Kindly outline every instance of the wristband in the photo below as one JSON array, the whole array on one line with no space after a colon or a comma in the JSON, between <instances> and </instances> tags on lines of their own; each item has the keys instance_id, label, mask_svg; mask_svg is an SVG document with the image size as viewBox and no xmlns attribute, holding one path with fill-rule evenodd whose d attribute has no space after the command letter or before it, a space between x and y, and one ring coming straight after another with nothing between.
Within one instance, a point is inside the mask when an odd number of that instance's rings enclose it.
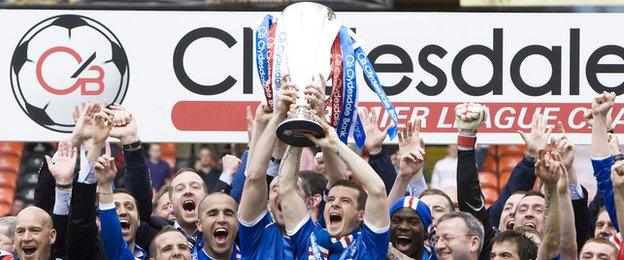
<instances>
[{"instance_id":1,"label":"wristband","mask_svg":"<svg viewBox=\"0 0 624 260\"><path fill-rule=\"evenodd\" d=\"M122 146L124 150L133 151L134 151L138 150L142 148L142 143L139 139L138 141L128 144Z\"/></svg>"},{"instance_id":2,"label":"wristband","mask_svg":"<svg viewBox=\"0 0 624 260\"><path fill-rule=\"evenodd\" d=\"M272 162L279 165L280 164L282 159L274 158L276 157L271 157L270 161L271 159L271 163Z\"/></svg>"},{"instance_id":3,"label":"wristband","mask_svg":"<svg viewBox=\"0 0 624 260\"><path fill-rule=\"evenodd\" d=\"M72 188L72 183L64 184L57 183L55 184L56 188L58 188L62 190L64 190Z\"/></svg>"},{"instance_id":4,"label":"wristband","mask_svg":"<svg viewBox=\"0 0 624 260\"><path fill-rule=\"evenodd\" d=\"M457 143L458 147L473 149L475 147L476 141L476 137L474 136L468 136L460 135L459 134Z\"/></svg>"},{"instance_id":5,"label":"wristband","mask_svg":"<svg viewBox=\"0 0 624 260\"><path fill-rule=\"evenodd\" d=\"M617 161L622 160L624 159L624 154L620 153L616 154L612 156L613 160L617 162Z\"/></svg>"}]
</instances>

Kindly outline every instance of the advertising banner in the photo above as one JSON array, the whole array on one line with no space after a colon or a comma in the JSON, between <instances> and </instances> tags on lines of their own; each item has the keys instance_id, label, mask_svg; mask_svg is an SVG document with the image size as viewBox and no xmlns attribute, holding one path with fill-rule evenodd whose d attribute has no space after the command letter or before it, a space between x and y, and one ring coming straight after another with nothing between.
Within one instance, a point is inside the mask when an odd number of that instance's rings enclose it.
<instances>
[{"instance_id":1,"label":"advertising banner","mask_svg":"<svg viewBox=\"0 0 624 260\"><path fill-rule=\"evenodd\" d=\"M7 67L0 71L0 109L4 118L0 133L0 141L53 141L65 138L73 127L72 112L74 107L84 102L122 103L137 119L142 140L148 142L247 142L245 115L247 105L254 108L264 99L255 64L255 30L266 13L258 12L88 11L63 10L0 10L0 63ZM624 92L624 34L618 33L624 14L430 13L400 13L380 12L340 13L336 14L341 22L356 31L386 93L395 106L401 128L409 120L421 117L424 141L431 144L455 143L454 106L463 102L480 102L490 107L490 115L479 135L479 143L522 143L517 130L529 131L532 114L542 112L553 127L561 120L572 140L579 144L589 144L591 130L583 121L583 109L589 108L592 98L603 91ZM359 106L378 111L380 125L388 125L390 121L375 93L366 82L361 69L357 67ZM624 132L624 107L617 98L612 114L615 133Z\"/></svg>"}]
</instances>

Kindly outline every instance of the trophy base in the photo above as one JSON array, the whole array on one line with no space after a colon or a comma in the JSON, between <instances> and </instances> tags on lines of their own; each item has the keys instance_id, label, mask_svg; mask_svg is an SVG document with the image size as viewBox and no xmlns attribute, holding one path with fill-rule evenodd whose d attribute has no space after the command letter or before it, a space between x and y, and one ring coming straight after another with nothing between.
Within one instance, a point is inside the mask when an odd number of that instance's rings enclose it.
<instances>
[{"instance_id":1,"label":"trophy base","mask_svg":"<svg viewBox=\"0 0 624 260\"><path fill-rule=\"evenodd\" d=\"M314 136L317 138L321 138L325 137L325 131L321 125L314 121L298 118L292 118L294 119L287 120L280 124L277 129L277 137L283 142L289 145L300 147L307 147L316 146L313 142L306 137L306 133Z\"/></svg>"}]
</instances>

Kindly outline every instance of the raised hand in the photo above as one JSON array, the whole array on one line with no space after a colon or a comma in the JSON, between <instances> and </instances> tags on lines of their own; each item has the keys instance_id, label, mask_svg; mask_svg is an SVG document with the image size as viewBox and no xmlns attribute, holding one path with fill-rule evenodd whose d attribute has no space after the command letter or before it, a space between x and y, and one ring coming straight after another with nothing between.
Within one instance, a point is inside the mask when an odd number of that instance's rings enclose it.
<instances>
[{"instance_id":1,"label":"raised hand","mask_svg":"<svg viewBox=\"0 0 624 260\"><path fill-rule=\"evenodd\" d=\"M324 148L329 148L339 143L340 142L338 137L334 128L329 125L325 120L321 119L318 115L314 115L314 117L315 121L321 125L324 129L326 133L324 138L317 138L314 136L310 134L306 134L306 137L313 142L319 147Z\"/></svg>"},{"instance_id":2,"label":"raised hand","mask_svg":"<svg viewBox=\"0 0 624 260\"><path fill-rule=\"evenodd\" d=\"M77 148L72 146L71 141L62 141L58 143L58 147L53 159L49 156L45 154L45 159L47 163L49 169L57 184L66 185L71 184L73 180L77 157Z\"/></svg>"},{"instance_id":3,"label":"raised hand","mask_svg":"<svg viewBox=\"0 0 624 260\"><path fill-rule=\"evenodd\" d=\"M619 160L612 166L611 177L613 187L617 189L623 189L624 187L624 160Z\"/></svg>"},{"instance_id":4,"label":"raised hand","mask_svg":"<svg viewBox=\"0 0 624 260\"><path fill-rule=\"evenodd\" d=\"M112 184L113 181L117 172L116 166L114 162L114 158L111 155L110 144L106 144L105 154L98 158L94 165L93 171L99 186L103 186L107 187Z\"/></svg>"},{"instance_id":5,"label":"raised hand","mask_svg":"<svg viewBox=\"0 0 624 260\"><path fill-rule=\"evenodd\" d=\"M561 155L557 153L552 153L551 155L553 156L552 161L555 162L558 167L556 168L557 174L559 178L557 185L558 192L563 194L569 192L570 177L568 172L564 164L563 159Z\"/></svg>"},{"instance_id":6,"label":"raised hand","mask_svg":"<svg viewBox=\"0 0 624 260\"><path fill-rule=\"evenodd\" d=\"M242 162L240 159L233 155L228 154L222 157L222 162L223 170L222 174L225 174L231 177L235 176L234 175L238 170Z\"/></svg>"},{"instance_id":7,"label":"raised hand","mask_svg":"<svg viewBox=\"0 0 624 260\"><path fill-rule=\"evenodd\" d=\"M92 134L91 120L94 114L100 111L100 104L96 103L89 103L87 104L83 104L80 106L76 106L72 114L72 117L76 125L75 126L72 133L72 145L77 146L86 140L90 139Z\"/></svg>"},{"instance_id":8,"label":"raised hand","mask_svg":"<svg viewBox=\"0 0 624 260\"><path fill-rule=\"evenodd\" d=\"M381 152L383 142L387 135L388 127L382 130L379 129L377 119L377 114L374 109L368 113L367 109L363 107L359 112L359 115L363 125L366 137L364 145L371 155L377 154Z\"/></svg>"},{"instance_id":9,"label":"raised hand","mask_svg":"<svg viewBox=\"0 0 624 260\"><path fill-rule=\"evenodd\" d=\"M538 156L538 151L545 149L546 145L548 144L550 135L552 130L551 128L547 127L547 121L541 114L535 113L533 116L531 124L531 132L527 134L519 130L518 132L524 141L527 146L527 151L529 155L535 158L539 157Z\"/></svg>"},{"instance_id":10,"label":"raised hand","mask_svg":"<svg viewBox=\"0 0 624 260\"><path fill-rule=\"evenodd\" d=\"M262 101L257 107L255 112L255 116L253 120L255 125L265 125L268 123L272 116L272 112L271 112L270 108L266 102L267 101Z\"/></svg>"},{"instance_id":11,"label":"raised hand","mask_svg":"<svg viewBox=\"0 0 624 260\"><path fill-rule=\"evenodd\" d=\"M113 126L110 116L102 111L95 113L91 121L92 127L92 138L94 145L100 145L104 143L109 136Z\"/></svg>"},{"instance_id":12,"label":"raised hand","mask_svg":"<svg viewBox=\"0 0 624 260\"><path fill-rule=\"evenodd\" d=\"M319 84L313 84L307 85L304 91L304 96L311 108L321 119L325 119L325 104L324 99L325 95L323 94L326 83L326 79L319 73Z\"/></svg>"},{"instance_id":13,"label":"raised hand","mask_svg":"<svg viewBox=\"0 0 624 260\"><path fill-rule=\"evenodd\" d=\"M282 86L279 91L277 95L277 102L274 108L274 113L284 116L290 111L292 105L296 104L296 101L299 96L298 87L288 80L288 76L287 75L282 78Z\"/></svg>"},{"instance_id":14,"label":"raised hand","mask_svg":"<svg viewBox=\"0 0 624 260\"><path fill-rule=\"evenodd\" d=\"M405 128L398 134L399 140L399 150L398 155L400 159L400 175L408 175L410 177L419 172L423 165L425 153L424 147L421 147L421 143L419 135L420 129L420 121L418 118L417 120L408 122Z\"/></svg>"},{"instance_id":15,"label":"raised hand","mask_svg":"<svg viewBox=\"0 0 624 260\"><path fill-rule=\"evenodd\" d=\"M608 92L605 91L601 94L597 95L594 99L592 103L592 114L594 118L598 117L599 116L605 118L613 106L613 105L616 95L614 92Z\"/></svg>"},{"instance_id":16,"label":"raised hand","mask_svg":"<svg viewBox=\"0 0 624 260\"><path fill-rule=\"evenodd\" d=\"M477 128L483 124L488 116L488 108L480 104L472 103L464 103L458 105L455 107L456 119L458 130L460 135L469 136L475 136L476 134Z\"/></svg>"},{"instance_id":17,"label":"raised hand","mask_svg":"<svg viewBox=\"0 0 624 260\"><path fill-rule=\"evenodd\" d=\"M111 105L109 109L103 108L102 111L106 113L112 121L113 126L110 132L110 136L120 139L122 144L129 144L135 142L139 140L138 133L138 129L137 125L136 120L126 109L118 105Z\"/></svg>"},{"instance_id":18,"label":"raised hand","mask_svg":"<svg viewBox=\"0 0 624 260\"><path fill-rule=\"evenodd\" d=\"M538 153L537 162L535 168L537 177L547 186L551 187L555 187L557 184L561 173L559 168L563 165L562 164L554 160L555 155L552 151L540 150Z\"/></svg>"},{"instance_id":19,"label":"raised hand","mask_svg":"<svg viewBox=\"0 0 624 260\"><path fill-rule=\"evenodd\" d=\"M559 120L558 124L561 135L558 137L553 139L554 143L553 144L556 150L562 158L562 162L567 169L570 169L572 166L574 161L575 145L567 138L565 130L562 123Z\"/></svg>"}]
</instances>

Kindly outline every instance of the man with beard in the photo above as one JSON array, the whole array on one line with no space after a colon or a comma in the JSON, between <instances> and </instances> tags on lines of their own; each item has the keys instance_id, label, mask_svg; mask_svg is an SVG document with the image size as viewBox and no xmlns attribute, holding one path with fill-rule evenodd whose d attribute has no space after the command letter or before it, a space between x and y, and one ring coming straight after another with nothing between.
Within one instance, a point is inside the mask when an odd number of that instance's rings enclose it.
<instances>
[{"instance_id":1,"label":"man with beard","mask_svg":"<svg viewBox=\"0 0 624 260\"><path fill-rule=\"evenodd\" d=\"M372 169L368 163L339 140L335 130L316 115L316 121L323 126L326 136L319 139L311 135L306 136L323 150L324 155L331 153L341 159L352 172L352 177L359 182L361 186L353 181L347 180L341 180L334 183L328 194L324 214L324 219L328 229L323 229L313 222L307 209L305 201L296 193L298 165L301 147L289 147L285 154L280 171L279 192L281 206L287 233L292 241L296 259L307 259L311 256L317 259L324 258L326 254L329 258L338 257L345 259L382 259L386 257L388 249L390 219L385 185L377 173Z\"/></svg>"},{"instance_id":2,"label":"man with beard","mask_svg":"<svg viewBox=\"0 0 624 260\"><path fill-rule=\"evenodd\" d=\"M218 260L240 259L240 253L236 247L235 240L239 225L237 219L237 205L233 198L224 193L212 193L204 198L200 203L198 209L198 217L197 226L203 235L203 239L199 241L193 250L193 259L205 260L220 259Z\"/></svg>"},{"instance_id":3,"label":"man with beard","mask_svg":"<svg viewBox=\"0 0 624 260\"><path fill-rule=\"evenodd\" d=\"M52 219L48 213L39 208L30 206L24 209L16 216L15 247L19 257L19 259L28 260L42 260L53 259L51 252L51 244L55 242L56 238L56 230L53 229Z\"/></svg>"},{"instance_id":4,"label":"man with beard","mask_svg":"<svg viewBox=\"0 0 624 260\"><path fill-rule=\"evenodd\" d=\"M165 226L154 238L150 246L149 252L150 260L167 260L172 259L191 260L190 248L188 246L186 238L182 233L170 226Z\"/></svg>"},{"instance_id":5,"label":"man with beard","mask_svg":"<svg viewBox=\"0 0 624 260\"><path fill-rule=\"evenodd\" d=\"M407 256L416 259L429 260L432 256L430 249L425 246L425 241L428 237L428 230L432 222L432 217L428 206L417 198L410 196L406 196L394 202L390 210L391 221L390 228L390 239L392 246Z\"/></svg>"},{"instance_id":6,"label":"man with beard","mask_svg":"<svg viewBox=\"0 0 624 260\"><path fill-rule=\"evenodd\" d=\"M198 218L197 207L202 198L204 198L208 193L207 187L201 177L191 169L187 168L182 168L179 172L171 181L171 188L169 191L169 197L172 204L175 217L173 227L180 231L184 234L188 241L190 249L193 249L197 242L201 231L197 229L196 225Z\"/></svg>"}]
</instances>

